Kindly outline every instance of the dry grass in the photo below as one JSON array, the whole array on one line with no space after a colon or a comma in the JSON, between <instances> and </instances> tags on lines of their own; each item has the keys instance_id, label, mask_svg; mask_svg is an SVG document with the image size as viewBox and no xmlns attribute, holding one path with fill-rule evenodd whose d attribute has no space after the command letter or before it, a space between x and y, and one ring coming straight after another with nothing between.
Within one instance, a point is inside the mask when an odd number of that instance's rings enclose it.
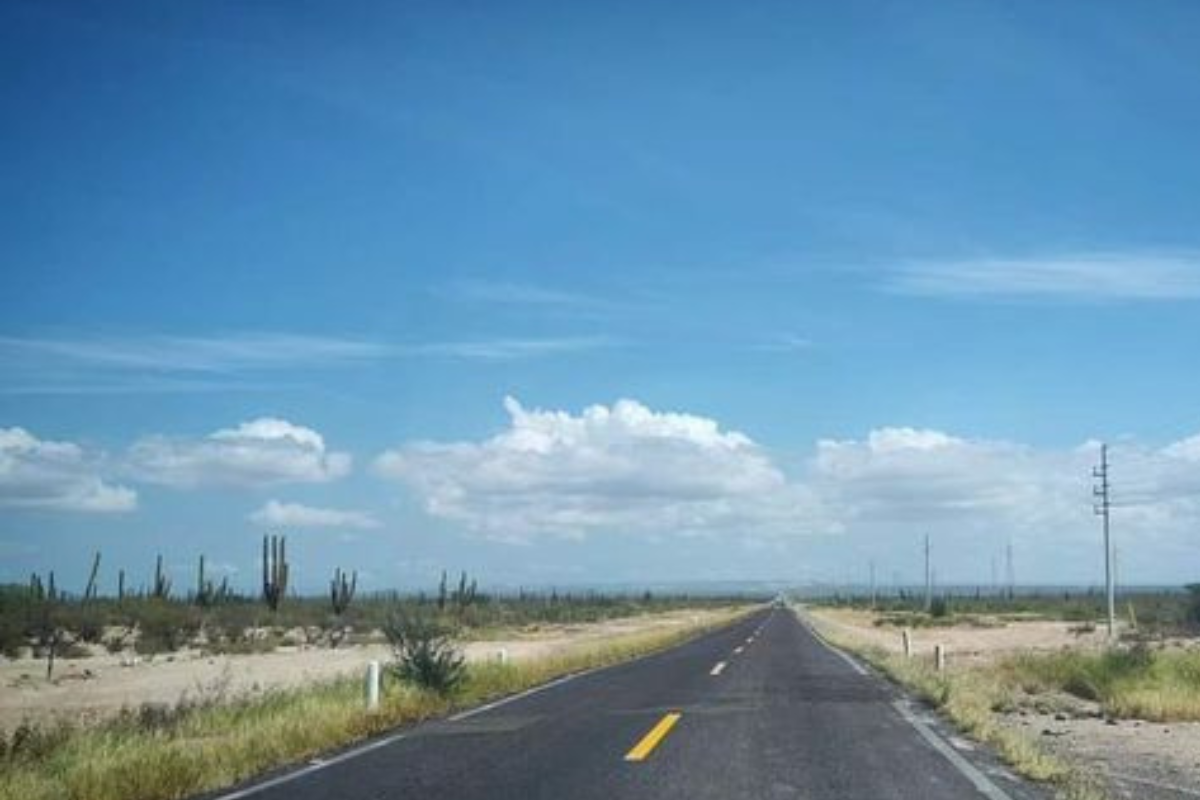
<instances>
[{"instance_id":1,"label":"dry grass","mask_svg":"<svg viewBox=\"0 0 1200 800\"><path fill-rule=\"evenodd\" d=\"M1100 652L1066 652L1034 656L1022 655L1009 658L995 665L996 679L1010 689L1030 694L1059 691L1099 703L1105 714L1112 717L1138 719L1157 722L1200 721L1200 650L1153 650L1139 645L1131 649Z\"/></svg>"},{"instance_id":2,"label":"dry grass","mask_svg":"<svg viewBox=\"0 0 1200 800\"><path fill-rule=\"evenodd\" d=\"M0 800L161 800L184 797L233 784L272 768L297 762L384 731L526 689L563 675L612 664L664 649L727 623L747 611L730 610L715 621L666 632L633 634L555 657L516 664L472 664L463 687L448 699L395 683L387 686L380 711L366 713L358 680L342 680L230 702L217 698L156 714L131 714L96 728L33 732L42 742L29 741L0 760Z\"/></svg>"}]
</instances>

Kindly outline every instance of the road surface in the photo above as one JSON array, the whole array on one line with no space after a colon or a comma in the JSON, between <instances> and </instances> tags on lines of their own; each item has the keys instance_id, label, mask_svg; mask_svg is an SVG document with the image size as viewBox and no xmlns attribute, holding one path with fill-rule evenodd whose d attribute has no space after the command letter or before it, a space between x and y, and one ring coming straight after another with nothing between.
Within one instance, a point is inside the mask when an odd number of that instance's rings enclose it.
<instances>
[{"instance_id":1,"label":"road surface","mask_svg":"<svg viewBox=\"0 0 1200 800\"><path fill-rule=\"evenodd\" d=\"M418 726L303 769L212 796L229 800L433 800L495 800L668 798L736 800L790 798L810 800L1031 800L1044 796L1011 776L986 754L957 742L922 712L906 704L887 684L820 642L788 609L761 610L732 626L663 653L563 681L519 698L452 719Z\"/></svg>"}]
</instances>

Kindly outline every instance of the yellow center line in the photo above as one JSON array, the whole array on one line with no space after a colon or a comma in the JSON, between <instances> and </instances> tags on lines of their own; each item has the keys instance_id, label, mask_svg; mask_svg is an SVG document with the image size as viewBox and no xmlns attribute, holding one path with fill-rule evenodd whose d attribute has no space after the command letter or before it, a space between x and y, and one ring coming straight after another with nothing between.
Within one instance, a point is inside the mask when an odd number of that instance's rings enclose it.
<instances>
[{"instance_id":1,"label":"yellow center line","mask_svg":"<svg viewBox=\"0 0 1200 800\"><path fill-rule=\"evenodd\" d=\"M624 760L634 762L644 761L674 727L682 715L677 712L669 712L625 755Z\"/></svg>"}]
</instances>

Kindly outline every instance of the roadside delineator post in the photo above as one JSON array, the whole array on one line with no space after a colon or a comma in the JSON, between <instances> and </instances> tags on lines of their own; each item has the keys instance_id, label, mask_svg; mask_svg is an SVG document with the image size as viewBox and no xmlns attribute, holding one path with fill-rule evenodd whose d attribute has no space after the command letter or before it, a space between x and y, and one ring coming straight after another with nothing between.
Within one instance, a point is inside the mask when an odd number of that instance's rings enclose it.
<instances>
[{"instance_id":1,"label":"roadside delineator post","mask_svg":"<svg viewBox=\"0 0 1200 800\"><path fill-rule=\"evenodd\" d=\"M934 654L935 668L937 672L943 672L945 669L945 659L946 655L945 646L942 644L936 644L934 650Z\"/></svg>"},{"instance_id":2,"label":"roadside delineator post","mask_svg":"<svg viewBox=\"0 0 1200 800\"><path fill-rule=\"evenodd\" d=\"M380 692L380 663L376 659L368 662L366 674L365 693L366 707L368 711L374 711L378 709Z\"/></svg>"},{"instance_id":3,"label":"roadside delineator post","mask_svg":"<svg viewBox=\"0 0 1200 800\"><path fill-rule=\"evenodd\" d=\"M496 656L498 663L503 664L507 664L509 659L507 649L503 648L499 648L497 651Z\"/></svg>"},{"instance_id":4,"label":"roadside delineator post","mask_svg":"<svg viewBox=\"0 0 1200 800\"><path fill-rule=\"evenodd\" d=\"M902 631L903 653L905 658L912 658L912 642L910 630L906 629Z\"/></svg>"}]
</instances>

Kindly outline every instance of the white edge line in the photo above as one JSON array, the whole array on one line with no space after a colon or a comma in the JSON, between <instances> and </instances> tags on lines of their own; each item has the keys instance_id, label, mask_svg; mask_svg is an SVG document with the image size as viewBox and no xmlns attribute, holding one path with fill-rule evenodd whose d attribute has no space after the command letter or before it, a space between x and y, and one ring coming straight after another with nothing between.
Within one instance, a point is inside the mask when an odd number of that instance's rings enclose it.
<instances>
[{"instance_id":1,"label":"white edge line","mask_svg":"<svg viewBox=\"0 0 1200 800\"><path fill-rule=\"evenodd\" d=\"M359 746L287 773L213 798L213 800L240 800L311 774L333 765L343 762L406 738L410 734L407 730ZM657 650L626 661L600 666L566 675L515 694L504 697L484 705L472 708L447 717L446 721L454 722L471 717L561 685L573 680L606 670L635 663L667 651ZM693 643L704 636L719 632L722 628L706 632L677 646Z\"/></svg>"},{"instance_id":2,"label":"white edge line","mask_svg":"<svg viewBox=\"0 0 1200 800\"><path fill-rule=\"evenodd\" d=\"M406 731L382 738L351 749L316 763L312 763L288 773L233 792L217 796L214 800L238 800L306 776L325 768L359 756L406 738L410 732ZM459 721L491 710L599 671L630 663L655 654L650 653L637 659L593 668L563 676L548 682L486 704L457 713L446 718L450 722Z\"/></svg>"},{"instance_id":3,"label":"white edge line","mask_svg":"<svg viewBox=\"0 0 1200 800\"><path fill-rule=\"evenodd\" d=\"M720 675L726 666L726 661L721 661L714 666L710 672L710 676L716 676Z\"/></svg>"},{"instance_id":4,"label":"white edge line","mask_svg":"<svg viewBox=\"0 0 1200 800\"><path fill-rule=\"evenodd\" d=\"M908 722L926 741L972 783L979 792L991 800L1011 800L1010 796L998 787L979 770L934 732L928 725L913 714L903 701L896 700L892 705L904 720Z\"/></svg>"},{"instance_id":5,"label":"white edge line","mask_svg":"<svg viewBox=\"0 0 1200 800\"><path fill-rule=\"evenodd\" d=\"M834 646L812 625L797 612L795 615L800 624L805 628L824 646L831 652L838 656L850 666L857 673L865 676L870 674L868 670L863 666L853 657L839 648Z\"/></svg>"},{"instance_id":6,"label":"white edge line","mask_svg":"<svg viewBox=\"0 0 1200 800\"><path fill-rule=\"evenodd\" d=\"M912 713L903 701L897 700L892 705L902 718L907 722L941 755L973 784L978 791L990 800L1013 800L1010 796L997 786L978 769L949 745L925 723ZM839 656L861 674L868 675L868 671L849 655L827 641L796 611L796 619L812 633L817 640L831 652Z\"/></svg>"}]
</instances>

